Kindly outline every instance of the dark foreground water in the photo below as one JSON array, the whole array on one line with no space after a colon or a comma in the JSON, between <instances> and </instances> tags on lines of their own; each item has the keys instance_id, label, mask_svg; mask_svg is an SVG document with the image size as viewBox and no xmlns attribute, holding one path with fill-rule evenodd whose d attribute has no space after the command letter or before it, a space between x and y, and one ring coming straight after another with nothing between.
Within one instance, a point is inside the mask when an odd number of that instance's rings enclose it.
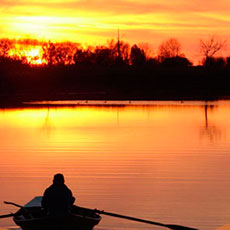
<instances>
[{"instance_id":1,"label":"dark foreground water","mask_svg":"<svg viewBox=\"0 0 230 230\"><path fill-rule=\"evenodd\" d=\"M17 208L3 204L2 201L12 201L19 204L24 204L35 196L42 195L43 191L51 182L54 173L61 172L65 175L67 184L72 190L76 198L76 204L86 207L95 208L169 224L176 224L194 227L205 230L229 230L230 218L230 101L222 101L209 103L199 102L105 102L77 101L72 106L13 109L0 109L0 214L14 212ZM160 227L104 216L97 230L118 230L157 229ZM7 229L16 227L10 218L0 220L0 229Z\"/></svg>"}]
</instances>

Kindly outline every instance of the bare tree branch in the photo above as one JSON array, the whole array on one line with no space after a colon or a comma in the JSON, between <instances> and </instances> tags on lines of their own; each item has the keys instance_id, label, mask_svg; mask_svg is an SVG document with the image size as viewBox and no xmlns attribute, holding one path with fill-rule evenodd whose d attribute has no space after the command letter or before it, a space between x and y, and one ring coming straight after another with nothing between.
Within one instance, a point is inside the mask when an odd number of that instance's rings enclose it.
<instances>
[{"instance_id":1,"label":"bare tree branch","mask_svg":"<svg viewBox=\"0 0 230 230\"><path fill-rule=\"evenodd\" d=\"M178 41L177 39L173 38L170 39L162 43L159 47L159 56L161 59L170 58L176 57L181 55L181 45Z\"/></svg>"},{"instance_id":2,"label":"bare tree branch","mask_svg":"<svg viewBox=\"0 0 230 230\"><path fill-rule=\"evenodd\" d=\"M227 41L225 40L221 40L215 37L216 36L211 36L210 39L209 39L205 41L204 40L200 40L200 51L202 55L206 58L210 58L216 55L221 51L225 49L226 49L227 43Z\"/></svg>"}]
</instances>

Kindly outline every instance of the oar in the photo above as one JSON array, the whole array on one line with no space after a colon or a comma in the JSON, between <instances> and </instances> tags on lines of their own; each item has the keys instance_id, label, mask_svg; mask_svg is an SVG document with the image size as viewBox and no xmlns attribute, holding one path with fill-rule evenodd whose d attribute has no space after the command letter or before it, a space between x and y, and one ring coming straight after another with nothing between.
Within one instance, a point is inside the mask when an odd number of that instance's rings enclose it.
<instances>
[{"instance_id":1,"label":"oar","mask_svg":"<svg viewBox=\"0 0 230 230\"><path fill-rule=\"evenodd\" d=\"M15 213L11 213L11 214L0 215L0 218L4 218L11 217L15 215Z\"/></svg>"},{"instance_id":2,"label":"oar","mask_svg":"<svg viewBox=\"0 0 230 230\"><path fill-rule=\"evenodd\" d=\"M33 217L30 211L25 207L21 205L11 202L4 201L5 204L7 204L15 206L23 209L25 212L26 213L28 214L30 218L34 218Z\"/></svg>"},{"instance_id":3,"label":"oar","mask_svg":"<svg viewBox=\"0 0 230 230\"><path fill-rule=\"evenodd\" d=\"M6 218L11 217L15 215L15 213L12 213L8 214L0 215L0 218ZM10 202L8 202L4 201L5 204L9 204L22 208L23 206Z\"/></svg>"},{"instance_id":4,"label":"oar","mask_svg":"<svg viewBox=\"0 0 230 230\"><path fill-rule=\"evenodd\" d=\"M169 229L178 230L199 230L194 228L179 225L169 224L165 224L157 222L146 220L138 218L122 215L114 213L107 212L95 209L94 211L99 214L102 214L111 216L119 218L129 219L130 220L141 222L149 224L156 225L169 228Z\"/></svg>"},{"instance_id":5,"label":"oar","mask_svg":"<svg viewBox=\"0 0 230 230\"><path fill-rule=\"evenodd\" d=\"M15 203L11 202L4 201L5 204L8 204L13 205L17 207L19 207L25 209L25 207Z\"/></svg>"}]
</instances>

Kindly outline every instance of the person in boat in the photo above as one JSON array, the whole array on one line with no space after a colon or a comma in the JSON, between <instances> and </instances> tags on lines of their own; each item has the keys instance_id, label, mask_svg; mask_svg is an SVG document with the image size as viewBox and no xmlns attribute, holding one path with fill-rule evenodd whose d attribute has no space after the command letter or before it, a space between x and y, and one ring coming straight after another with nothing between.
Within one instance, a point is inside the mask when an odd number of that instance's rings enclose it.
<instances>
[{"instance_id":1,"label":"person in boat","mask_svg":"<svg viewBox=\"0 0 230 230\"><path fill-rule=\"evenodd\" d=\"M45 190L42 200L42 206L44 209L47 215L55 216L66 215L70 214L72 206L75 200L70 189L65 185L65 182L63 174L55 174L53 180L53 184Z\"/></svg>"}]
</instances>

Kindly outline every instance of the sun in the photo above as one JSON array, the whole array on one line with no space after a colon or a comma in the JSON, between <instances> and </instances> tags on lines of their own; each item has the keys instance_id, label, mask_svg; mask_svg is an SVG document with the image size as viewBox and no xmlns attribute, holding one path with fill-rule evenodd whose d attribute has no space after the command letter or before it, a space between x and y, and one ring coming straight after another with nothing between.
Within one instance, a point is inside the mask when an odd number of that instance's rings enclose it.
<instances>
[{"instance_id":1,"label":"sun","mask_svg":"<svg viewBox=\"0 0 230 230\"><path fill-rule=\"evenodd\" d=\"M46 64L46 60L43 57L43 52L42 47L38 46L36 47L32 47L25 51L25 56L27 60L28 63L32 65L39 65Z\"/></svg>"},{"instance_id":2,"label":"sun","mask_svg":"<svg viewBox=\"0 0 230 230\"><path fill-rule=\"evenodd\" d=\"M47 64L47 60L43 58L43 54L44 52L41 45L35 45L15 44L15 45L9 52L9 56L14 58L18 58L18 59L23 61L24 63L32 65L32 66L37 65L42 65Z\"/></svg>"}]
</instances>

